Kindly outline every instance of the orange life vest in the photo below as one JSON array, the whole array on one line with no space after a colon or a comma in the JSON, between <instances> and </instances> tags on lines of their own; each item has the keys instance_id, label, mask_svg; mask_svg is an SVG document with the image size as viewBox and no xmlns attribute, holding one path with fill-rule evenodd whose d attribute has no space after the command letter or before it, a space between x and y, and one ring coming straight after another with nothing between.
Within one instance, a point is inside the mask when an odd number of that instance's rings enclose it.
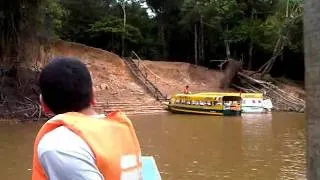
<instances>
[{"instance_id":1,"label":"orange life vest","mask_svg":"<svg viewBox=\"0 0 320 180\"><path fill-rule=\"evenodd\" d=\"M44 124L37 135L34 146L32 176L32 180L45 180L49 179L46 175L43 168L40 163L37 151L39 142L45 134L60 126L65 126L83 139L88 145L92 151L96 159L96 164L100 172L101 172L105 179L109 180L132 179L142 179L141 170L142 163L141 162L141 152L139 143L133 126L131 122L126 116L126 115L120 112L112 112L103 120L98 120L73 111L69 113L61 114L56 116Z\"/></svg>"}]
</instances>

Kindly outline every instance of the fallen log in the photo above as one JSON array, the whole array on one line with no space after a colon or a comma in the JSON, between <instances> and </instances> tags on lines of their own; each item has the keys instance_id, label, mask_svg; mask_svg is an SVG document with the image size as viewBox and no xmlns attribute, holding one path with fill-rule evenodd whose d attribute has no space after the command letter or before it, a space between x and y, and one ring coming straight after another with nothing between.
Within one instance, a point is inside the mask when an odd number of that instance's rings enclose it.
<instances>
[{"instance_id":1,"label":"fallen log","mask_svg":"<svg viewBox=\"0 0 320 180\"><path fill-rule=\"evenodd\" d=\"M300 112L303 112L305 108L305 102L304 100L293 95L283 90L274 84L274 83L258 79L256 79L252 77L251 76L241 72L238 72L237 75L239 77L240 81L236 82L233 82L232 86L242 91L247 92L254 92L265 93L265 97L272 99L276 109L280 109L284 110L283 108L279 108L285 106L287 110L292 110Z\"/></svg>"}]
</instances>

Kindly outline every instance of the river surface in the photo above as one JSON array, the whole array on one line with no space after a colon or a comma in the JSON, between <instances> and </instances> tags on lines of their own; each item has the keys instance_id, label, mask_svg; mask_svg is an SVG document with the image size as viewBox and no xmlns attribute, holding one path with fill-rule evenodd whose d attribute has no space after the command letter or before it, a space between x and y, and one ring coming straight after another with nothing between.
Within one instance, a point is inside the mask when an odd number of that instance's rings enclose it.
<instances>
[{"instance_id":1,"label":"river surface","mask_svg":"<svg viewBox=\"0 0 320 180\"><path fill-rule=\"evenodd\" d=\"M142 148L143 155L151 155L155 157L159 169L163 180L202 180L223 179L246 180L274 180L305 179L306 163L305 157L306 147L305 119L304 114L290 113L278 113L259 115L248 114L241 117L226 117L179 115L169 114L137 116L131 117L135 126ZM33 140L42 123L30 123L0 122L0 179L17 180L30 179L31 171Z\"/></svg>"}]
</instances>

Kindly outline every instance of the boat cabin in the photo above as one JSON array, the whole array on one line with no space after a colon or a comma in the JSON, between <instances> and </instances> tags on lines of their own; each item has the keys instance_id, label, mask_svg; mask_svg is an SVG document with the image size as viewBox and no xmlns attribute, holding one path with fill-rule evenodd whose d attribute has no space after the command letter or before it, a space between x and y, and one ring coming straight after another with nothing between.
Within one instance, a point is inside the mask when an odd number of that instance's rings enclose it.
<instances>
[{"instance_id":1,"label":"boat cabin","mask_svg":"<svg viewBox=\"0 0 320 180\"><path fill-rule=\"evenodd\" d=\"M240 114L241 114L241 100L242 100L240 96L224 96L220 97L209 95L201 95L197 94L189 95L183 94L179 94L172 97L168 105L168 109L177 112L181 112L199 114L225 115Z\"/></svg>"},{"instance_id":2,"label":"boat cabin","mask_svg":"<svg viewBox=\"0 0 320 180\"><path fill-rule=\"evenodd\" d=\"M241 94L242 99L243 97L242 104L242 109L244 113L261 113L265 111L263 104L264 99L263 98L263 94L261 93L245 93Z\"/></svg>"},{"instance_id":3,"label":"boat cabin","mask_svg":"<svg viewBox=\"0 0 320 180\"><path fill-rule=\"evenodd\" d=\"M224 108L224 110L235 110L240 111L241 109L241 104L242 98L239 96L223 96L222 99L223 104Z\"/></svg>"}]
</instances>

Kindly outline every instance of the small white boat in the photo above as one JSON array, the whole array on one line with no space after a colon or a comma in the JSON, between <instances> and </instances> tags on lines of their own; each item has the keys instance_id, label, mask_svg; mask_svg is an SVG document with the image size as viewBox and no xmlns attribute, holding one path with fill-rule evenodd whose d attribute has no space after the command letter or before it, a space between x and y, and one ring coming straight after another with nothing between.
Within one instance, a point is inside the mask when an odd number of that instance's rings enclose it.
<instances>
[{"instance_id":1,"label":"small white boat","mask_svg":"<svg viewBox=\"0 0 320 180\"><path fill-rule=\"evenodd\" d=\"M261 94L255 93L257 94L250 94L250 96L248 97L249 94L243 94L242 99L242 112L245 113L258 113L271 112L271 110L273 107L272 103L270 99L264 99L262 94Z\"/></svg>"}]
</instances>

